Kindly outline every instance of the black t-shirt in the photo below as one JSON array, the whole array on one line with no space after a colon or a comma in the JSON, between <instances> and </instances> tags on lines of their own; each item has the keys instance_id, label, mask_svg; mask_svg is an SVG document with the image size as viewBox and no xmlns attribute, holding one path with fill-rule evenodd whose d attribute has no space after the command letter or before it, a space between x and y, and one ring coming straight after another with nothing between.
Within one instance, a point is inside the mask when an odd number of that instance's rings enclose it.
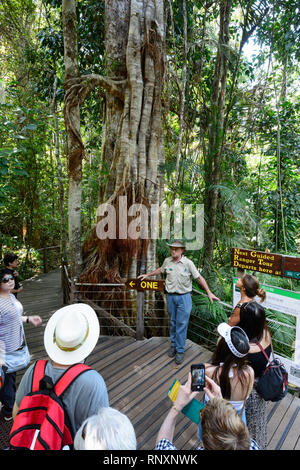
<instances>
[{"instance_id":1,"label":"black t-shirt","mask_svg":"<svg viewBox=\"0 0 300 470\"><path fill-rule=\"evenodd\" d=\"M15 281L15 284L14 289L18 289L20 288L20 284L18 280L18 277L13 274L14 272L14 270L7 267L5 267L4 270L4 272L8 274L13 275ZM17 297L17 293L14 293L15 297Z\"/></svg>"},{"instance_id":2,"label":"black t-shirt","mask_svg":"<svg viewBox=\"0 0 300 470\"><path fill-rule=\"evenodd\" d=\"M266 366L268 362L264 354L263 355L262 351L255 353L251 353L247 355L247 359L253 369L255 374L255 378L260 377L264 372ZM266 353L268 357L270 357L271 351L271 345L270 345L265 349L265 353Z\"/></svg>"}]
</instances>

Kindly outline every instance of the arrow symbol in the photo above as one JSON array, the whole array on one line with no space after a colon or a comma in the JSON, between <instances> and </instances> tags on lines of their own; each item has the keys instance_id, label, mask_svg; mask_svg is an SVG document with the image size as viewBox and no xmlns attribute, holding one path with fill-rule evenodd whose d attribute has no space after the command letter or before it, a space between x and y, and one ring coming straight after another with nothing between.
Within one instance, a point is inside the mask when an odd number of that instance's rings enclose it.
<instances>
[{"instance_id":1,"label":"arrow symbol","mask_svg":"<svg viewBox=\"0 0 300 470\"><path fill-rule=\"evenodd\" d=\"M128 284L132 287L135 286L135 282L133 281L132 281Z\"/></svg>"}]
</instances>

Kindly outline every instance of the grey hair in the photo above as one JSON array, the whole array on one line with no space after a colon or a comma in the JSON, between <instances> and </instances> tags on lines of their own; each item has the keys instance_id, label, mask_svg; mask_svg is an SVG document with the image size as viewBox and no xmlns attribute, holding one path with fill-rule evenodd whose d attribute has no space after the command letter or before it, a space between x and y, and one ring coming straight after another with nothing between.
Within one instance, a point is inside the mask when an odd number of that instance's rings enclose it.
<instances>
[{"instance_id":1,"label":"grey hair","mask_svg":"<svg viewBox=\"0 0 300 470\"><path fill-rule=\"evenodd\" d=\"M77 432L74 439L74 450L136 450L136 435L132 424L128 417L114 408L108 407L99 408L98 414L90 417L85 420Z\"/></svg>"}]
</instances>

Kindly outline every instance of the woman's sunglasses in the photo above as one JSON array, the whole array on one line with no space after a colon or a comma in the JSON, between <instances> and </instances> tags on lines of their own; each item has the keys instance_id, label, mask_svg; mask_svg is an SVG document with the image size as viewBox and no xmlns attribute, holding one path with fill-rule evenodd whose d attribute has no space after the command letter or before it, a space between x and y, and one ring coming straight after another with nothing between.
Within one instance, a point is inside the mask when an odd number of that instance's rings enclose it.
<instances>
[{"instance_id":1,"label":"woman's sunglasses","mask_svg":"<svg viewBox=\"0 0 300 470\"><path fill-rule=\"evenodd\" d=\"M14 277L12 276L7 276L9 277L4 277L1 282L4 283L8 283L9 281L14 279Z\"/></svg>"}]
</instances>

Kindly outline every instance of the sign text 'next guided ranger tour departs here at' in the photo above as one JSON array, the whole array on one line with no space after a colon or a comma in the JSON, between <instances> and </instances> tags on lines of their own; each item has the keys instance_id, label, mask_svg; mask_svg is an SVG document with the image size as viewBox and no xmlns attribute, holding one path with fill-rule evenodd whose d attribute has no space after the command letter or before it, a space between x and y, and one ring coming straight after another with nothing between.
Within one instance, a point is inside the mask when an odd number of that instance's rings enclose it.
<instances>
[{"instance_id":1,"label":"sign text 'next guided ranger tour departs here at'","mask_svg":"<svg viewBox=\"0 0 300 470\"><path fill-rule=\"evenodd\" d=\"M231 266L243 270L245 269L259 272L271 275L300 279L300 258L265 252L236 248L232 248L231 259Z\"/></svg>"}]
</instances>

